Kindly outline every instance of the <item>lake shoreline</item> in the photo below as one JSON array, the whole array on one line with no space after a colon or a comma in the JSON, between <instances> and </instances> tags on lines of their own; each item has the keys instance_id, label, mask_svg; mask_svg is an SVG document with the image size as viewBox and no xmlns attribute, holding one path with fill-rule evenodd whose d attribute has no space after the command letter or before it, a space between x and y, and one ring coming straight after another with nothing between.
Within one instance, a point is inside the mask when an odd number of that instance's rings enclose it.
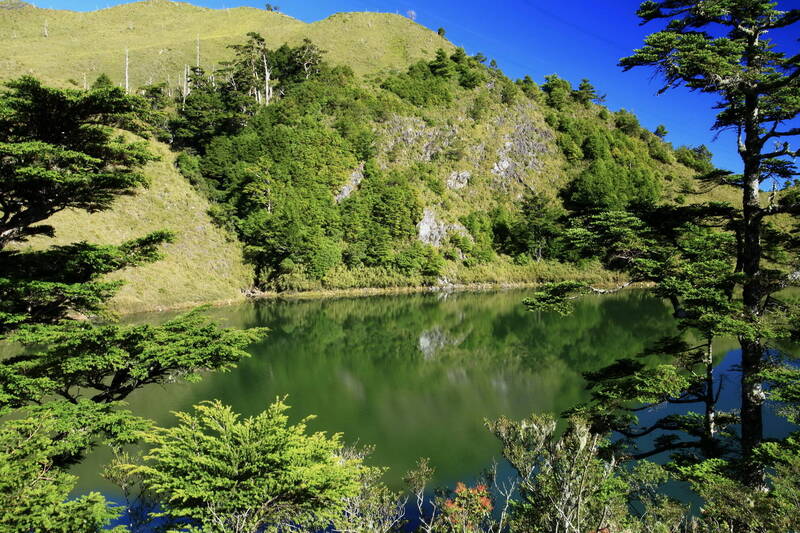
<instances>
[{"instance_id":1,"label":"lake shoreline","mask_svg":"<svg viewBox=\"0 0 800 533\"><path fill-rule=\"evenodd\" d=\"M208 306L218 308L250 302L271 301L333 300L347 298L366 298L376 296L399 295L430 293L440 294L474 292L490 292L541 287L546 281L532 281L530 282L490 282L438 285L426 285L387 287L371 287L344 289L318 289L306 291L259 291L253 290L243 291L241 298L220 300L207 302L189 302L171 306L157 307L151 310L117 311L120 316L125 316L145 313L177 311L203 306ZM623 280L613 281L599 281L591 286L601 289L613 289L623 284ZM651 287L650 283L639 282L626 285L620 290Z\"/></svg>"}]
</instances>

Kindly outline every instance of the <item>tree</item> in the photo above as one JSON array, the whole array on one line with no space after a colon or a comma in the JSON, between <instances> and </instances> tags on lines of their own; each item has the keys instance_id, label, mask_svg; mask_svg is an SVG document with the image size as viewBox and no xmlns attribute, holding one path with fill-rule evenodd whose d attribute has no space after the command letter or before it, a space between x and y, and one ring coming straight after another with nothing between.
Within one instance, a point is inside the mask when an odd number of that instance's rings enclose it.
<instances>
[{"instance_id":1,"label":"tree","mask_svg":"<svg viewBox=\"0 0 800 533\"><path fill-rule=\"evenodd\" d=\"M600 103L604 101L605 97L598 94L594 86L588 81L590 80L583 78L577 90L573 91L573 97L580 103L585 106L588 106L590 102Z\"/></svg>"},{"instance_id":2,"label":"tree","mask_svg":"<svg viewBox=\"0 0 800 533\"><path fill-rule=\"evenodd\" d=\"M68 208L94 212L110 208L114 199L147 183L139 168L152 158L143 143L130 141L112 129L126 118L138 118L147 106L141 98L125 96L119 88L100 88L88 92L47 88L33 78L25 77L7 84L11 90L0 95L0 318L0 340L15 339L31 349L11 352L0 361L0 500L15 503L0 510L0 525L11 530L94 531L102 529L116 512L97 494L66 501L76 479L65 471L99 443L127 444L136 440L132 432L146 425L117 403L148 383L161 383L181 378L198 379L201 371L229 368L246 353L241 349L259 335L222 329L193 312L161 326L98 325L69 318L78 314L100 314L121 283L101 279L105 274L160 258L159 247L171 239L171 232L159 231L127 243L101 246L83 242L36 251L3 249L34 235L53 235L54 229L44 223L55 213Z\"/></svg>"},{"instance_id":3,"label":"tree","mask_svg":"<svg viewBox=\"0 0 800 533\"><path fill-rule=\"evenodd\" d=\"M444 38L446 34L446 32L445 28L441 27L439 29L438 27L437 33L439 36Z\"/></svg>"},{"instance_id":4,"label":"tree","mask_svg":"<svg viewBox=\"0 0 800 533\"><path fill-rule=\"evenodd\" d=\"M303 40L303 44L294 50L293 55L294 62L301 68L305 78L307 81L311 76L319 73L319 69L323 61L322 57L325 52L318 47L310 40L307 38Z\"/></svg>"},{"instance_id":5,"label":"tree","mask_svg":"<svg viewBox=\"0 0 800 533\"><path fill-rule=\"evenodd\" d=\"M666 128L663 124L659 124L656 128L653 133L658 137L663 140L668 134L668 130Z\"/></svg>"},{"instance_id":6,"label":"tree","mask_svg":"<svg viewBox=\"0 0 800 533\"><path fill-rule=\"evenodd\" d=\"M269 12L278 12L280 11L280 7L276 5L270 3L266 3L265 6L265 10Z\"/></svg>"},{"instance_id":7,"label":"tree","mask_svg":"<svg viewBox=\"0 0 800 533\"><path fill-rule=\"evenodd\" d=\"M41 401L44 397L59 396L73 403L87 395L93 402L108 403L123 400L134 391L150 384L168 383L180 378L190 381L199 381L201 372L209 370L228 370L248 354L242 349L257 339L263 331L258 329L245 331L221 329L196 311L181 316L157 327L148 325L127 327L116 325L96 326L85 322L65 321L56 325L27 326L10 338L30 348L26 353L3 360L1 373L8 379L0 385L0 395L5 405L20 406ZM18 385L24 380L24 388Z\"/></svg>"},{"instance_id":8,"label":"tree","mask_svg":"<svg viewBox=\"0 0 800 533\"><path fill-rule=\"evenodd\" d=\"M360 456L345 457L340 434L329 437L322 433L307 434L306 427L309 417L294 425L288 423L287 406L280 399L256 416L242 419L228 407L217 401L194 405L194 413L176 413L179 423L173 428L153 428L142 435L151 447L141 465L119 464L116 468L142 477L144 486L157 497L163 508L173 519L194 521L205 531L254 532L268 530L281 530L285 527L324 528L340 517L349 499L358 496L360 479L372 469L363 465Z\"/></svg>"},{"instance_id":9,"label":"tree","mask_svg":"<svg viewBox=\"0 0 800 533\"><path fill-rule=\"evenodd\" d=\"M742 299L744 318L751 327L749 333L740 335L742 354L742 378L741 419L743 454L750 466L745 470L750 484L760 483L763 469L756 467L754 452L763 439L763 415L764 391L758 375L764 368L766 343L772 335L764 325L772 307L768 303L778 287L795 284L789 271L764 267L765 258L764 240L766 219L779 214L800 214L800 195L787 193L779 200L775 197L763 206L759 186L772 179L780 182L797 175L797 168L787 157L800 156L800 149L791 149L788 139L800 134L800 128L786 125L800 113L800 67L797 55L789 56L778 50L768 36L771 31L794 26L800 19L800 10L779 11L774 3L737 0L716 2L682 0L644 2L637 12L643 23L666 19L667 27L648 36L644 46L619 63L626 70L642 66L653 67L664 77L663 91L679 86L716 95L719 99L715 107L720 110L713 129L731 129L738 134L738 149L743 165L742 177L720 176L718 181L737 186L742 193L737 255L737 270L742 273ZM773 141L778 143L773 149L767 146Z\"/></svg>"},{"instance_id":10,"label":"tree","mask_svg":"<svg viewBox=\"0 0 800 533\"><path fill-rule=\"evenodd\" d=\"M554 241L562 229L559 223L559 218L564 214L559 208L554 206L552 200L538 193L531 193L523 199L521 207L521 219L519 224L515 229L518 239L523 243L526 250L538 261L551 256Z\"/></svg>"},{"instance_id":11,"label":"tree","mask_svg":"<svg viewBox=\"0 0 800 533\"><path fill-rule=\"evenodd\" d=\"M96 492L75 498L71 497L77 478L56 465L65 457L91 446L93 440L101 438L119 445L134 442L133 432L144 429L146 425L121 413L109 417L109 406L83 401L78 403L61 402L28 410L23 418L4 421L0 429L0 496L4 504L0 507L0 529L7 531L97 532L106 531L109 523L117 514L102 495Z\"/></svg>"},{"instance_id":12,"label":"tree","mask_svg":"<svg viewBox=\"0 0 800 533\"><path fill-rule=\"evenodd\" d=\"M452 78L455 74L455 64L443 49L439 48L436 53L436 57L430 62L429 66L431 73L435 76L445 78Z\"/></svg>"},{"instance_id":13,"label":"tree","mask_svg":"<svg viewBox=\"0 0 800 533\"><path fill-rule=\"evenodd\" d=\"M0 250L10 242L23 240L34 235L52 235L52 227L38 224L58 212L70 208L96 212L107 208L116 196L130 194L147 182L137 168L152 158L143 143L126 141L109 127L125 115L138 112L142 109L142 100L125 96L120 88L103 88L87 92L70 89L61 90L45 87L36 79L27 76L7 83L9 90L0 96L0 177Z\"/></svg>"},{"instance_id":14,"label":"tree","mask_svg":"<svg viewBox=\"0 0 800 533\"><path fill-rule=\"evenodd\" d=\"M116 86L115 85L108 75L102 72L92 84L91 87L93 89L112 88Z\"/></svg>"},{"instance_id":15,"label":"tree","mask_svg":"<svg viewBox=\"0 0 800 533\"><path fill-rule=\"evenodd\" d=\"M666 479L665 473L658 467L649 463L638 467L631 474L627 474L616 459L605 452L603 438L590 430L589 425L577 418L570 420L562 435L556 429L556 420L550 416L533 415L525 420L515 421L503 418L487 422L487 426L501 442L503 455L516 472L520 499L511 508L510 531L562 531L572 533L612 531L677 531L684 518L684 510L674 502L665 498L653 497L651 488ZM636 501L641 517L632 516L628 508L631 501ZM655 524L659 529L648 529Z\"/></svg>"},{"instance_id":16,"label":"tree","mask_svg":"<svg viewBox=\"0 0 800 533\"><path fill-rule=\"evenodd\" d=\"M266 106L271 102L273 93L273 72L274 68L266 42L262 36L254 31L247 34L248 39L244 44L230 45L235 54L235 58L229 65L228 73L229 77L228 83L233 85L238 93L245 93L252 97L258 106Z\"/></svg>"},{"instance_id":17,"label":"tree","mask_svg":"<svg viewBox=\"0 0 800 533\"><path fill-rule=\"evenodd\" d=\"M572 88L569 82L561 78L557 74L545 75L545 82L541 87L546 96L547 105L556 109L561 110L569 103L572 92Z\"/></svg>"}]
</instances>

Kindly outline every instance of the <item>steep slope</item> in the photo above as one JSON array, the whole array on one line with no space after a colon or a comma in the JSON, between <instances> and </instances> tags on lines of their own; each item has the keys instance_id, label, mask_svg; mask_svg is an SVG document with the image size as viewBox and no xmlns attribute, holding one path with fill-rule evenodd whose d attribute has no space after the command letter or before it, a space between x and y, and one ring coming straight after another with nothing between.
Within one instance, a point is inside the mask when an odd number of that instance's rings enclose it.
<instances>
[{"instance_id":1,"label":"steep slope","mask_svg":"<svg viewBox=\"0 0 800 533\"><path fill-rule=\"evenodd\" d=\"M253 8L209 9L167 0L148 0L87 13L36 8L13 0L0 2L0 81L29 73L51 83L62 85L69 80L80 86L91 82L101 73L106 73L117 83L124 83L125 50L129 56L129 84L132 89L150 83L166 82L171 86L175 86L186 65L196 65L198 41L200 49L200 64L209 71L229 57L228 45L240 42L247 32L260 32L271 48L287 43L297 45L306 37L328 52L326 59L336 64L348 64L360 75L390 68L403 68L413 61L428 57L439 47L452 47L446 40L404 17L390 14L366 13L341 13L310 25L282 14Z\"/></svg>"},{"instance_id":2,"label":"steep slope","mask_svg":"<svg viewBox=\"0 0 800 533\"><path fill-rule=\"evenodd\" d=\"M136 196L119 198L111 211L92 214L69 211L55 215L50 221L56 229L56 237L52 239L41 237L33 239L29 244L32 248L42 248L54 244L65 244L82 240L100 244L115 244L161 229L173 230L177 234L175 242L164 246L164 259L152 264L128 269L114 274L114 278L127 281L113 302L113 309L127 313L171 307L184 307L200 303L237 301L243 298L242 291L252 283L252 269L243 263L240 245L211 221L207 214L209 205L175 169L173 153L163 144L153 143L153 150L162 160L148 164L145 171L151 182L150 188L140 191Z\"/></svg>"},{"instance_id":3,"label":"steep slope","mask_svg":"<svg viewBox=\"0 0 800 533\"><path fill-rule=\"evenodd\" d=\"M118 274L129 282L114 302L118 310L133 311L239 298L257 280L261 288L272 290L315 290L405 286L432 283L511 283L566 279L613 280L597 261L580 261L554 250L548 255L531 237L527 221L546 211L584 213L596 207L621 208L636 202L687 202L726 198L717 191L702 197L689 195L694 152L687 148L681 154L624 111L614 113L593 102L594 88L575 87L553 75L540 87L531 80L512 82L497 69L467 56L439 36L403 17L388 14L343 13L309 25L278 13L249 8L213 10L165 0L151 0L88 13L46 10L7 0L0 3L0 81L28 72L56 85L87 85L103 72L120 84L127 47L130 63L130 88L166 81L174 97L186 66L195 64L198 43L201 63L208 73L232 55L229 45L242 43L250 31L260 32L269 47L300 44L307 37L324 50L327 63L351 67L355 76L333 69L319 79L304 77L250 122L247 114L234 123L249 125L239 131L215 131L212 143L183 143L192 149L181 158L184 177L175 170L175 154L165 145L152 143L163 159L146 170L154 186L137 197L121 199L111 212L94 215L65 213L56 217L57 240L34 240L34 247L74 241L117 242L161 227L179 232L179 242L166 248L165 261ZM258 269L243 264L242 245L212 222L209 203L198 188L215 198L213 218L238 231ZM195 90L184 105L199 95L197 113L187 120L187 130L216 111L203 103L203 90ZM557 232L563 234L573 221L561 216ZM209 77L211 92L228 90Z\"/></svg>"}]
</instances>

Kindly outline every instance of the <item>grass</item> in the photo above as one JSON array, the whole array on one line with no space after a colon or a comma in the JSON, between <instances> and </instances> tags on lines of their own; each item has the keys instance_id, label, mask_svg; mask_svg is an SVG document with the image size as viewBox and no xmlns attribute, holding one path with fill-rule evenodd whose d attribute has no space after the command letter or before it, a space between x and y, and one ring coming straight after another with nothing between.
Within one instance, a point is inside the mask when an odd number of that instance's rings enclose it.
<instances>
[{"instance_id":1,"label":"grass","mask_svg":"<svg viewBox=\"0 0 800 533\"><path fill-rule=\"evenodd\" d=\"M12 4L6 0L0 4L0 80L13 78L28 72L52 84L64 85L70 80L82 87L85 78L89 84L101 73L106 73L117 83L123 84L125 49L129 51L130 88L135 88L148 83L166 82L175 87L186 65L196 65L196 46L199 38L201 65L209 71L231 55L226 46L243 41L247 32L259 32L273 48L285 43L298 44L307 37L328 52L327 59L333 63L350 65L357 74L373 74L384 70L401 68L413 61L431 56L438 47L453 47L445 39L400 15L376 13L343 13L309 24L279 13L252 8L209 9L167 0L147 0L87 13L26 7L17 9L3 9Z\"/></svg>"},{"instance_id":2,"label":"grass","mask_svg":"<svg viewBox=\"0 0 800 533\"><path fill-rule=\"evenodd\" d=\"M168 229L178 233L175 242L164 246L164 259L155 263L128 269L114 274L112 278L125 280L126 284L112 302L112 310L125 313L191 306L196 304L212 302L235 302L243 299L242 290L252 283L252 271L242 260L241 246L211 221L207 214L208 204L176 170L173 162L174 156L165 145L153 143L154 149L162 159L147 166L146 173L152 182L150 188L142 190L136 196L119 198L111 211L92 214L76 211L65 211L54 216L49 221L56 229L56 238L37 237L27 244L33 248L43 248L53 244L64 244L82 240L103 244L118 243L160 229Z\"/></svg>"},{"instance_id":3,"label":"grass","mask_svg":"<svg viewBox=\"0 0 800 533\"><path fill-rule=\"evenodd\" d=\"M405 69L413 61L430 58L436 49L453 47L443 38L403 16L377 13L340 13L310 25L279 13L250 8L214 10L166 0L142 1L88 13L20 7L17 0L0 1L0 81L29 73L57 86L88 84L103 72L119 83L123 82L125 49L130 53L130 88L162 81L175 88L185 65L195 65L198 39L202 66L209 71L231 55L228 46L243 41L247 32L259 31L271 47L310 39L327 51L327 61L351 66L356 73L369 77ZM500 205L511 209L527 190L546 192L557 203L556 192L580 171L584 162L569 163L555 144L555 135L544 119L545 107L520 96L513 104L501 103L497 89L481 88L474 91L458 91L452 104L418 111L418 116L393 117L376 127L380 139L377 160L382 167L403 169L428 160L430 148L445 153L447 146L459 145L458 155L439 157L429 163L437 188L418 180L415 186L423 204L434 209L440 219L451 224L475 211L486 212ZM136 197L120 199L110 212L92 215L68 211L53 218L57 239L35 239L30 245L38 247L81 240L112 244L162 228L180 232L177 242L165 248L165 260L116 274L128 283L112 303L118 312L134 312L240 299L252 280L252 270L243 263L240 245L213 224L206 213L209 204L173 167L174 156L165 145L152 144L163 158L146 169L153 186ZM518 265L500 256L491 263L469 267L450 261L443 275L452 283L464 285L521 284L576 278L596 283L615 283L615 276L596 265L580 267L547 262ZM350 291L364 287L388 290L423 286L427 280L382 269L336 269L319 281L297 277L287 289L298 291ZM680 165L658 163L657 173L663 177L665 200L678 199L692 172ZM443 186L451 173L463 171L471 172L469 186L455 191ZM493 168L502 158L525 170L520 175L499 179ZM735 194L719 190L701 195L685 195L685 201L736 200ZM613 128L612 119L600 119L596 105L586 109L576 106L569 112L591 120L605 120L604 127ZM537 141L539 147L525 154L508 150L520 136ZM414 141L401 140L406 130L420 134ZM644 146L642 139L633 139L634 145Z\"/></svg>"}]
</instances>

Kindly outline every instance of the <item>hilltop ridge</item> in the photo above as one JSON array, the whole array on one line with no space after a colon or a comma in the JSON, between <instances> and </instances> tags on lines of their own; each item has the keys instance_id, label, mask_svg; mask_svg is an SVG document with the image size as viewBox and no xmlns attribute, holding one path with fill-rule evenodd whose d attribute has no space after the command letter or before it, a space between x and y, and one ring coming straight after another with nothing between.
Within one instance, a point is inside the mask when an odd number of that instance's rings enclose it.
<instances>
[{"instance_id":1,"label":"hilltop ridge","mask_svg":"<svg viewBox=\"0 0 800 533\"><path fill-rule=\"evenodd\" d=\"M286 44L297 44L307 37L327 51L326 59L335 64L347 64L358 74L373 74L384 69L401 68L414 61L428 57L439 47L453 47L443 38L400 15L362 12L336 14L320 21L308 24L283 14L249 7L213 9L165 0L146 0L90 12L81 12L45 9L31 6L5 11L0 21L0 80L31 74L53 84L64 85L70 80L73 85L81 86L105 72L117 83L123 83L125 53L128 49L130 87L163 82L175 84L187 66L196 66L198 39L200 47L200 66L210 71L228 56L228 46L240 41L247 32L260 32L270 47Z\"/></svg>"},{"instance_id":2,"label":"hilltop ridge","mask_svg":"<svg viewBox=\"0 0 800 533\"><path fill-rule=\"evenodd\" d=\"M241 298L247 289L320 291L372 287L406 287L427 284L520 283L568 279L610 281L617 276L596 262L566 259L549 240L569 227L568 210L602 205L620 209L634 202L683 202L712 197L686 197L692 176L710 164L710 152L685 148L676 151L665 139L641 127L633 113L608 111L587 79L577 87L552 75L540 86L529 78L513 82L483 56L470 57L437 34L398 14L340 13L309 24L278 13L251 8L211 9L165 0L147 0L87 13L41 9L30 6L5 9L0 18L0 81L28 73L56 86L87 87L103 72L119 85L123 80L125 49L129 55L131 92L146 84L160 84L159 139L176 142L172 148L152 140L151 147L162 161L147 168L153 187L140 195L120 200L111 211L92 215L64 212L53 218L57 239L33 238L34 248L74 241L115 242L159 228L177 231L180 240L165 249L167 260L118 274L128 283L113 304L120 311L138 311ZM202 139L193 134L231 110L205 106L226 89L212 77L221 62L233 59L231 45L244 43L249 32L259 32L268 48L302 46L305 38L321 49L325 70L319 79L302 75L266 108L238 114L235 131L214 130ZM197 44L206 82L185 102L175 101L187 67L197 64ZM275 239L295 247L288 255L275 254ZM279 185L278 208L273 214L272 184ZM197 112L181 115L199 94ZM169 121L183 119L183 132ZM21 5L7 0L1 6Z\"/></svg>"}]
</instances>

